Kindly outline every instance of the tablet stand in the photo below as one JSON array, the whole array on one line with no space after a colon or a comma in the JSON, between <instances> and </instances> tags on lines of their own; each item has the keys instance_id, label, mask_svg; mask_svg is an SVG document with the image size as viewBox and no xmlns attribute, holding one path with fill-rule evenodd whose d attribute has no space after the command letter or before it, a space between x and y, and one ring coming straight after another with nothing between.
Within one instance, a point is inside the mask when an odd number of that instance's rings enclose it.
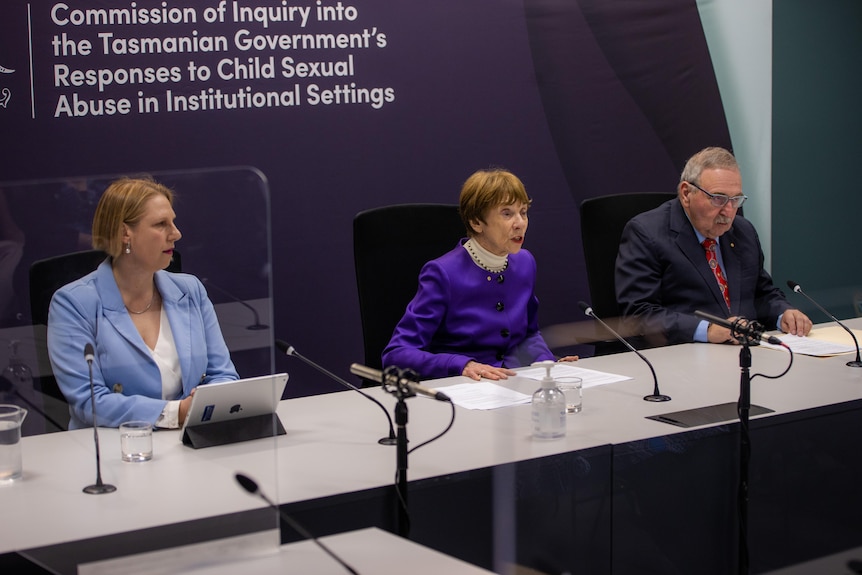
<instances>
[{"instance_id":1,"label":"tablet stand","mask_svg":"<svg viewBox=\"0 0 862 575\"><path fill-rule=\"evenodd\" d=\"M277 414L262 414L255 416L212 423L204 425L192 426L184 428L182 440L183 444L196 449L287 434Z\"/></svg>"}]
</instances>

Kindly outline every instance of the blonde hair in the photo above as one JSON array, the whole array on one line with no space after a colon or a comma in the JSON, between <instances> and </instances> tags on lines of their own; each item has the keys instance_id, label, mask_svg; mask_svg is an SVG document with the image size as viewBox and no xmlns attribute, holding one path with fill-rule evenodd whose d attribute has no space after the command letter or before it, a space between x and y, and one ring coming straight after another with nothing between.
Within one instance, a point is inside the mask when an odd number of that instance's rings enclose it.
<instances>
[{"instance_id":1,"label":"blonde hair","mask_svg":"<svg viewBox=\"0 0 862 575\"><path fill-rule=\"evenodd\" d=\"M113 258L119 257L123 250L122 238L124 224L132 227L139 223L145 212L145 206L148 200L157 195L164 195L173 206L173 191L149 178L121 178L111 183L102 195L96 208L92 226L92 246L105 252Z\"/></svg>"},{"instance_id":2,"label":"blonde hair","mask_svg":"<svg viewBox=\"0 0 862 575\"><path fill-rule=\"evenodd\" d=\"M473 237L475 233L470 222L480 221L485 222L485 216L491 208L502 205L511 205L517 202L523 203L529 206L532 200L528 196L524 186L520 179L506 169L490 169L476 171L464 182L460 195L459 212L469 237Z\"/></svg>"}]
</instances>

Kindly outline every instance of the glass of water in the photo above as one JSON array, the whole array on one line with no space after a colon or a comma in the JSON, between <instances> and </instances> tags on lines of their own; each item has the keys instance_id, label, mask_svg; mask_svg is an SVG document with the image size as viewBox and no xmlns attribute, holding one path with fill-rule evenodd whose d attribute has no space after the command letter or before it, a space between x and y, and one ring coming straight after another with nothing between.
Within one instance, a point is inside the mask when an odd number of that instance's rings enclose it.
<instances>
[{"instance_id":1,"label":"glass of water","mask_svg":"<svg viewBox=\"0 0 862 575\"><path fill-rule=\"evenodd\" d=\"M558 388L564 393L566 401L566 409L567 413L579 413L582 409L582 378L574 376L562 376L555 378Z\"/></svg>"},{"instance_id":2,"label":"glass of water","mask_svg":"<svg viewBox=\"0 0 862 575\"><path fill-rule=\"evenodd\" d=\"M22 473L21 425L28 412L23 408L10 404L0 405L0 484L9 482L22 478Z\"/></svg>"},{"instance_id":3,"label":"glass of water","mask_svg":"<svg viewBox=\"0 0 862 575\"><path fill-rule=\"evenodd\" d=\"M119 428L122 460L128 462L142 462L152 460L153 452L152 434L153 430L152 426L149 422L141 421L130 421L121 424Z\"/></svg>"}]
</instances>

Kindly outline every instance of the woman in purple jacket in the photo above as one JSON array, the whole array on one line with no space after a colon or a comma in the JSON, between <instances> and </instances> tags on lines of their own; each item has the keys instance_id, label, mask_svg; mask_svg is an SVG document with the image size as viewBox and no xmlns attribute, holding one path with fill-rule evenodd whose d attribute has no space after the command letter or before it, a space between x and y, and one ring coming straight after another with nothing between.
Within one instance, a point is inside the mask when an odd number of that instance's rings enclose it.
<instances>
[{"instance_id":1,"label":"woman in purple jacket","mask_svg":"<svg viewBox=\"0 0 862 575\"><path fill-rule=\"evenodd\" d=\"M527 212L531 202L521 181L510 171L495 169L477 171L464 183L460 196L460 213L468 234L453 250L425 265L420 273L417 293L407 308L382 356L383 365L413 369L424 379L461 375L475 379L499 380L515 374L511 369L538 361L555 359L539 332L537 319L538 301L535 295L536 263L532 255L522 248L528 224ZM576 360L575 355L562 360Z\"/></svg>"}]
</instances>

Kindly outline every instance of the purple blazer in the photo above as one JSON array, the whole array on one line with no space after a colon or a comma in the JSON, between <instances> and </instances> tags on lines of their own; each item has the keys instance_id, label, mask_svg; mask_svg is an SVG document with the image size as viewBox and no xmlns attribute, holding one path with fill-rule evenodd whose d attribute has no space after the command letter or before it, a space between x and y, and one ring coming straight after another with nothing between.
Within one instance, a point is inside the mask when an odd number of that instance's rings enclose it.
<instances>
[{"instance_id":1,"label":"purple blazer","mask_svg":"<svg viewBox=\"0 0 862 575\"><path fill-rule=\"evenodd\" d=\"M495 366L518 367L536 361L555 359L539 332L537 319L538 301L534 293L536 266L533 256L526 250L508 256L508 268L503 273L491 273L477 266L462 245L462 239L458 246L446 254L425 264L420 274L417 293L407 308L382 356L383 367L394 366L413 369L424 379L461 375L466 364L471 360Z\"/></svg>"}]
</instances>

